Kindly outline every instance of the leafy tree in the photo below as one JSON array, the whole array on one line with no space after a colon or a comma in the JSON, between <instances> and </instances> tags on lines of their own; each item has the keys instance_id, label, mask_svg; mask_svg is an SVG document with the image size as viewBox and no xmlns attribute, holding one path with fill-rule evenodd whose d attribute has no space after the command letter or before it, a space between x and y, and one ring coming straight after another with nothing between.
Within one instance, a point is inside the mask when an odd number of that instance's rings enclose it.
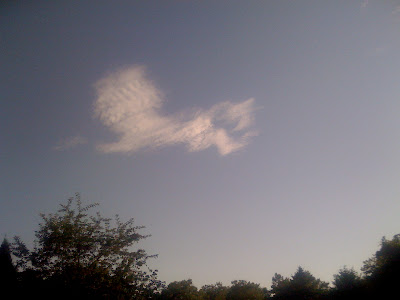
<instances>
[{"instance_id":1,"label":"leafy tree","mask_svg":"<svg viewBox=\"0 0 400 300\"><path fill-rule=\"evenodd\" d=\"M373 256L373 257L365 261L362 270L366 276L369 289L375 294L374 297L382 298L385 297L389 297L398 291L398 284L400 281L400 234L396 234L390 241L383 237L381 241L380 248Z\"/></svg>"},{"instance_id":2,"label":"leafy tree","mask_svg":"<svg viewBox=\"0 0 400 300\"><path fill-rule=\"evenodd\" d=\"M10 245L7 239L5 237L0 247L0 283L1 287L5 287L10 288L15 287L17 283L17 274L16 269L13 263L11 255Z\"/></svg>"},{"instance_id":3,"label":"leafy tree","mask_svg":"<svg viewBox=\"0 0 400 300\"><path fill-rule=\"evenodd\" d=\"M282 276L281 274L275 273L272 279L271 291L274 296L274 298L283 298L288 296L290 291L290 279Z\"/></svg>"},{"instance_id":4,"label":"leafy tree","mask_svg":"<svg viewBox=\"0 0 400 300\"><path fill-rule=\"evenodd\" d=\"M362 270L366 276L375 276L382 273L389 271L395 271L395 267L397 266L400 261L400 234L396 234L391 240L387 240L384 236L381 241L380 248L373 257L365 261Z\"/></svg>"},{"instance_id":5,"label":"leafy tree","mask_svg":"<svg viewBox=\"0 0 400 300\"><path fill-rule=\"evenodd\" d=\"M226 299L233 300L260 300L265 299L268 297L268 293L266 289L261 288L259 284L254 283L243 280L234 280L236 281L232 281L232 284L227 294Z\"/></svg>"},{"instance_id":6,"label":"leafy tree","mask_svg":"<svg viewBox=\"0 0 400 300\"><path fill-rule=\"evenodd\" d=\"M180 300L194 300L201 299L200 295L197 288L192 283L192 279L187 279L189 280L175 281L170 283L167 287L167 288L162 291L161 295L161 299Z\"/></svg>"},{"instance_id":7,"label":"leafy tree","mask_svg":"<svg viewBox=\"0 0 400 300\"><path fill-rule=\"evenodd\" d=\"M350 269L345 266L344 268L340 269L338 273L333 276L334 278L333 282L334 289L341 291L345 291L354 289L359 287L361 283L361 276L352 268Z\"/></svg>"},{"instance_id":8,"label":"leafy tree","mask_svg":"<svg viewBox=\"0 0 400 300\"><path fill-rule=\"evenodd\" d=\"M279 274L275 274L272 280L272 293L274 294L274 298L279 299L317 299L328 293L328 283L324 282L319 279L316 279L310 272L305 270L299 266L296 272L291 279L285 278Z\"/></svg>"},{"instance_id":9,"label":"leafy tree","mask_svg":"<svg viewBox=\"0 0 400 300\"><path fill-rule=\"evenodd\" d=\"M223 286L221 282L217 282L216 284L208 285L204 285L200 290L200 292L202 299L207 300L225 300L228 292L229 288L225 286Z\"/></svg>"},{"instance_id":10,"label":"leafy tree","mask_svg":"<svg viewBox=\"0 0 400 300\"><path fill-rule=\"evenodd\" d=\"M343 267L343 268L339 270L338 274L334 274L333 287L331 293L333 299L357 299L366 298L365 290L365 286L363 281L360 275L352 268Z\"/></svg>"},{"instance_id":11,"label":"leafy tree","mask_svg":"<svg viewBox=\"0 0 400 300\"><path fill-rule=\"evenodd\" d=\"M103 217L98 213L90 216L87 211L98 204L83 206L78 193L55 213L46 215L41 213L42 222L36 232L35 248L30 252L25 245L19 238L15 238L13 253L18 258L17 265L27 283L39 279L46 284L40 292L44 290L50 298L53 293L62 294L65 298L73 296L90 299L112 298L129 299L147 298L161 287L162 283L157 280L157 272L146 268L147 259L154 256L147 255L145 251L141 249L133 251L131 247L139 241L149 236L137 233L144 226L134 226L133 218L123 223L117 215L113 226L112 219Z\"/></svg>"}]
</instances>

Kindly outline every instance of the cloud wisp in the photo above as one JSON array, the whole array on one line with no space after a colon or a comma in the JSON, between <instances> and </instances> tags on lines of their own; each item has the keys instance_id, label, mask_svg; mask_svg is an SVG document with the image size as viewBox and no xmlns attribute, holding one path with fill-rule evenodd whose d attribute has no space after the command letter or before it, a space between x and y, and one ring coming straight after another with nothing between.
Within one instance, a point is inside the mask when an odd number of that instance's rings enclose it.
<instances>
[{"instance_id":1,"label":"cloud wisp","mask_svg":"<svg viewBox=\"0 0 400 300\"><path fill-rule=\"evenodd\" d=\"M392 15L394 19L394 21L399 22L400 20L400 5L397 5L392 11Z\"/></svg>"},{"instance_id":2,"label":"cloud wisp","mask_svg":"<svg viewBox=\"0 0 400 300\"><path fill-rule=\"evenodd\" d=\"M60 140L53 148L53 149L59 151L63 151L71 149L83 144L85 144L87 143L87 139L86 138L79 135L74 136L70 137Z\"/></svg>"},{"instance_id":3,"label":"cloud wisp","mask_svg":"<svg viewBox=\"0 0 400 300\"><path fill-rule=\"evenodd\" d=\"M182 112L172 115L168 115L162 112L164 101L162 93L146 76L144 67L137 66L118 71L98 81L95 86L98 95L94 105L95 116L107 127L117 135L117 141L110 143L104 143L97 145L97 149L105 153L132 153L148 148L155 149L171 145L184 144L189 151L200 151L215 145L221 155L227 155L242 148L248 144L250 137L257 134L251 130L254 119L254 99L249 99L239 103L232 103L228 101L216 104L207 110L200 109L190 112Z\"/></svg>"},{"instance_id":4,"label":"cloud wisp","mask_svg":"<svg viewBox=\"0 0 400 300\"><path fill-rule=\"evenodd\" d=\"M364 9L368 6L368 0L363 0L361 4L361 8Z\"/></svg>"}]
</instances>

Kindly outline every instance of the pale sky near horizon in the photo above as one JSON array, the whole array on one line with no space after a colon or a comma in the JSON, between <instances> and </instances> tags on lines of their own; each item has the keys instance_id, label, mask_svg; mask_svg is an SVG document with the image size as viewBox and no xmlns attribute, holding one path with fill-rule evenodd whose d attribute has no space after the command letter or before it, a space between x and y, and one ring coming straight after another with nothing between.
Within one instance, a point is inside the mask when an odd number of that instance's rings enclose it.
<instances>
[{"instance_id":1,"label":"pale sky near horizon","mask_svg":"<svg viewBox=\"0 0 400 300\"><path fill-rule=\"evenodd\" d=\"M9 238L17 234L30 244L39 220L39 212L54 212L60 204L79 191L85 203L100 202L100 210L106 217L118 214L125 219L132 218L152 236L138 246L160 256L150 263L159 270L160 279L168 282L191 278L197 287L219 281L227 284L236 279L252 280L268 288L275 272L289 277L301 265L317 277L330 282L333 274L345 265L357 269L377 250L381 237L400 233L400 1L283 1L45 1L6 1L0 4L0 234Z\"/></svg>"}]
</instances>

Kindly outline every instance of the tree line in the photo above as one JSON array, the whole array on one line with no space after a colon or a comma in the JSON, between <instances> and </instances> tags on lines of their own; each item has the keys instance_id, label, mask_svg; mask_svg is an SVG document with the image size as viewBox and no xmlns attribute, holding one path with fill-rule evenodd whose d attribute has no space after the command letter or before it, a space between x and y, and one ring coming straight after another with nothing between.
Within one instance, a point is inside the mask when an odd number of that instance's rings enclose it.
<instances>
[{"instance_id":1,"label":"tree line","mask_svg":"<svg viewBox=\"0 0 400 300\"><path fill-rule=\"evenodd\" d=\"M360 274L351 268L344 267L334 274L332 284L322 281L300 266L291 277L285 277L277 273L273 276L271 286L266 288L257 283L241 280L232 281L230 286L226 286L219 282L197 288L190 279L172 282L167 285L158 278L158 271L150 269L147 264L148 260L157 256L147 254L144 249L132 249L139 241L149 236L138 233L145 227L134 225L133 218L123 223L117 215L114 219L103 217L99 212L90 215L88 211L99 204L93 204L84 206L78 193L63 204L57 212L52 214L42 214L33 249L29 249L18 236L10 243L5 237L0 247L0 283L4 291L12 292L13 299L37 298L46 299L164 299L211 300L307 299L391 299L397 295L400 281L400 233L391 239L382 238L378 251L365 261Z\"/></svg>"}]
</instances>

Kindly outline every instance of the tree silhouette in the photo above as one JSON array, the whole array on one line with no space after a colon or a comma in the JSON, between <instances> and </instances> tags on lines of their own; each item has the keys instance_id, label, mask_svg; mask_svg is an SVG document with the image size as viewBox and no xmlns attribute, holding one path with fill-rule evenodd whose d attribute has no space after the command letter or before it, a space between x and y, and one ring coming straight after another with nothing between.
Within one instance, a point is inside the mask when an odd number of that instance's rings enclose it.
<instances>
[{"instance_id":1,"label":"tree silhouette","mask_svg":"<svg viewBox=\"0 0 400 300\"><path fill-rule=\"evenodd\" d=\"M46 284L38 293L45 293L50 297L62 294L66 298L73 297L93 299L141 298L145 299L163 284L157 280L157 273L145 268L147 260L150 256L142 248L132 252L131 247L139 241L147 237L137 232L144 227L133 225L133 218L123 223L117 215L113 226L111 219L102 217L99 213L90 216L87 212L98 204L83 206L78 193L74 198L69 198L67 205L61 205L61 209L54 214L41 215L43 222L39 224L39 229L36 233L36 248L31 252L19 238L15 239L14 253L18 260L18 266L22 273L26 282L31 282L38 278Z\"/></svg>"},{"instance_id":2,"label":"tree silhouette","mask_svg":"<svg viewBox=\"0 0 400 300\"><path fill-rule=\"evenodd\" d=\"M201 297L198 291L197 287L194 286L191 279L186 279L188 280L176 281L172 282L168 285L166 289L163 290L161 295L161 299L172 300L176 299L177 300L194 300L201 299Z\"/></svg>"},{"instance_id":3,"label":"tree silhouette","mask_svg":"<svg viewBox=\"0 0 400 300\"><path fill-rule=\"evenodd\" d=\"M14 288L16 288L15 287L17 283L17 272L15 267L12 261L10 245L7 239L5 237L0 247L0 283L1 287L7 287L7 289Z\"/></svg>"},{"instance_id":4,"label":"tree silhouette","mask_svg":"<svg viewBox=\"0 0 400 300\"><path fill-rule=\"evenodd\" d=\"M275 274L272 280L272 285L271 290L273 294L275 299L317 299L322 297L327 294L328 290L328 283L324 282L319 279L316 279L310 272L305 270L299 266L297 270L291 279L286 278L279 274Z\"/></svg>"},{"instance_id":5,"label":"tree silhouette","mask_svg":"<svg viewBox=\"0 0 400 300\"><path fill-rule=\"evenodd\" d=\"M271 291L275 299L276 298L281 298L288 297L290 292L290 279L282 276L281 274L275 273L272 279Z\"/></svg>"},{"instance_id":6,"label":"tree silhouette","mask_svg":"<svg viewBox=\"0 0 400 300\"><path fill-rule=\"evenodd\" d=\"M365 286L363 281L360 275L352 268L343 267L343 268L339 270L338 274L333 275L334 279L332 283L333 283L333 287L331 291L331 294L334 299L352 299L365 298L364 292Z\"/></svg>"},{"instance_id":7,"label":"tree silhouette","mask_svg":"<svg viewBox=\"0 0 400 300\"><path fill-rule=\"evenodd\" d=\"M362 270L366 276L368 286L374 296L380 298L390 297L396 293L398 289L398 284L400 281L400 234L396 234L390 241L383 237L381 241L380 248L371 258L365 261Z\"/></svg>"},{"instance_id":8,"label":"tree silhouette","mask_svg":"<svg viewBox=\"0 0 400 300\"><path fill-rule=\"evenodd\" d=\"M226 299L227 294L229 290L229 287L223 286L221 282L217 282L216 284L208 285L204 285L200 290L200 292L202 299L207 300L222 300Z\"/></svg>"},{"instance_id":9,"label":"tree silhouette","mask_svg":"<svg viewBox=\"0 0 400 300\"><path fill-rule=\"evenodd\" d=\"M273 277L270 291L258 284L243 280L234 280L228 288L219 282L211 285L205 285L199 290L193 284L191 279L171 282L167 287L157 279L157 270L153 271L147 267L147 260L155 255L149 255L142 249L133 250L133 246L149 236L138 233L144 226L135 226L133 218L123 223L117 215L115 219L103 218L100 213L89 214L89 210L98 204L83 206L78 193L55 213L51 214L41 214L42 221L36 233L35 248L31 251L18 236L11 245L5 237L0 247L0 283L2 287L14 291L13 299L37 298L44 299L122 299L209 300L252 300L271 299L282 300L303 299L307 300L332 299L392 299L397 292L400 279L400 234L396 235L390 240L382 238L379 248L372 257L363 262L363 277L351 268L343 267L333 277L332 288L328 288L328 284L316 278L300 266L291 277L285 277L277 273Z\"/></svg>"},{"instance_id":10,"label":"tree silhouette","mask_svg":"<svg viewBox=\"0 0 400 300\"><path fill-rule=\"evenodd\" d=\"M232 281L232 284L227 294L226 299L233 300L247 299L250 300L260 300L265 299L268 297L268 293L266 289L261 288L259 284L254 283L243 280L234 280L236 281Z\"/></svg>"}]
</instances>

